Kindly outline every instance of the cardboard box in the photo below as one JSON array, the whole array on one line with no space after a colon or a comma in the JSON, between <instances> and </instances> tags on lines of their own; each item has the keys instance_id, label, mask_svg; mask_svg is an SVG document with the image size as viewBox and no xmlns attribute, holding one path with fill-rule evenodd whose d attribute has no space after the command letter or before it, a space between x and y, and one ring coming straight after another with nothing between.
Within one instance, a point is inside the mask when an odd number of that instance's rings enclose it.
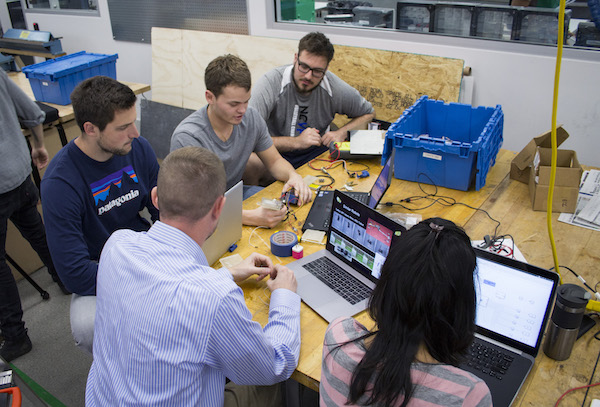
<instances>
[{"instance_id":1,"label":"cardboard box","mask_svg":"<svg viewBox=\"0 0 600 407\"><path fill-rule=\"evenodd\" d=\"M538 147L551 148L551 130L541 135L532 139L511 162L510 178L527 184L529 182L532 163ZM565 131L560 124L557 128L557 145L560 146L569 136L566 130Z\"/></svg>"},{"instance_id":2,"label":"cardboard box","mask_svg":"<svg viewBox=\"0 0 600 407\"><path fill-rule=\"evenodd\" d=\"M576 152L571 150L557 150L557 166L556 171L555 186L553 194L552 209L553 212L560 212L573 213L576 208L579 189L579 185L583 171L577 159ZM547 208L547 198L550 180L552 150L549 148L537 147L533 160L532 170L530 172L529 187L533 210L540 211L545 211Z\"/></svg>"}]
</instances>

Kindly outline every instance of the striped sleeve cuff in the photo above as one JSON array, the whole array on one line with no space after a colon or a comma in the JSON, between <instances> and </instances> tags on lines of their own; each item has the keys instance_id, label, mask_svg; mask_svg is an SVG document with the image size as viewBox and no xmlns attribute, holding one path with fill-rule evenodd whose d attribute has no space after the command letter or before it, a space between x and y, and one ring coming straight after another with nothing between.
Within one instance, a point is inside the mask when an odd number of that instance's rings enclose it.
<instances>
[{"instance_id":1,"label":"striped sleeve cuff","mask_svg":"<svg viewBox=\"0 0 600 407\"><path fill-rule=\"evenodd\" d=\"M280 288L275 290L271 293L270 302L270 311L271 311L279 307L284 307L289 308L293 311L299 313L300 311L300 296L296 293L284 288Z\"/></svg>"}]
</instances>

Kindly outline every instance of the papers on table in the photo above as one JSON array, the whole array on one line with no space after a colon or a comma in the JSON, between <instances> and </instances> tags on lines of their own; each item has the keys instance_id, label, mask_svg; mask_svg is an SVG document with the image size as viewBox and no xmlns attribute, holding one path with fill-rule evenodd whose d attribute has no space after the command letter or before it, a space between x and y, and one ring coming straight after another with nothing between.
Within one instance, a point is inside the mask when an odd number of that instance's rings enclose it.
<instances>
[{"instance_id":1,"label":"papers on table","mask_svg":"<svg viewBox=\"0 0 600 407\"><path fill-rule=\"evenodd\" d=\"M358 130L351 132L350 140L350 150L351 154L364 154L381 155L383 151L385 135L385 130Z\"/></svg>"},{"instance_id":2,"label":"papers on table","mask_svg":"<svg viewBox=\"0 0 600 407\"><path fill-rule=\"evenodd\" d=\"M595 230L600 230L600 171L596 170L589 171L584 171L580 185L577 207L574 214L566 213L561 213L558 221Z\"/></svg>"}]
</instances>

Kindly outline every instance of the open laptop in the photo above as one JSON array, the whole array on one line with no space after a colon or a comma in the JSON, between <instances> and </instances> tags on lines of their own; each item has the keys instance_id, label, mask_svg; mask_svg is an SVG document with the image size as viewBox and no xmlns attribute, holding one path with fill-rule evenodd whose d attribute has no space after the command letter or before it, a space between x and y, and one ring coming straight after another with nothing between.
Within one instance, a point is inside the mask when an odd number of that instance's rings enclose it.
<instances>
[{"instance_id":1,"label":"open laptop","mask_svg":"<svg viewBox=\"0 0 600 407\"><path fill-rule=\"evenodd\" d=\"M392 243L406 229L392 220L371 208L336 190L333 194L331 217L331 226L327 234L326 248L287 265L295 274L298 286L297 292L305 303L329 322L340 316L351 316L366 309L370 294L381 273L381 269Z\"/></svg>"},{"instance_id":2,"label":"open laptop","mask_svg":"<svg viewBox=\"0 0 600 407\"><path fill-rule=\"evenodd\" d=\"M212 235L202 244L202 249L207 259L209 265L213 264L236 242L241 238L242 232L242 212L243 190L243 182L241 181L225 192L226 200L216 229Z\"/></svg>"},{"instance_id":3,"label":"open laptop","mask_svg":"<svg viewBox=\"0 0 600 407\"><path fill-rule=\"evenodd\" d=\"M544 331L550 315L560 277L556 273L483 250L475 249L477 256L477 273L475 280L477 294L476 337L471 349L471 356L476 357L464 363L460 367L473 373L484 380L490 389L494 407L510 406L533 366L535 358L540 348ZM497 357L497 362L486 364L480 362L481 356L499 351L504 355ZM482 345L492 350L483 351Z\"/></svg>"},{"instance_id":4,"label":"open laptop","mask_svg":"<svg viewBox=\"0 0 600 407\"><path fill-rule=\"evenodd\" d=\"M313 203L302 228L303 232L307 229L325 231L329 229L329 222L333 198L333 190L320 190L317 194L314 199ZM391 184L393 173L394 152L392 153L383 167L370 192L356 192L344 191L344 193L365 204L372 208L376 208Z\"/></svg>"}]
</instances>

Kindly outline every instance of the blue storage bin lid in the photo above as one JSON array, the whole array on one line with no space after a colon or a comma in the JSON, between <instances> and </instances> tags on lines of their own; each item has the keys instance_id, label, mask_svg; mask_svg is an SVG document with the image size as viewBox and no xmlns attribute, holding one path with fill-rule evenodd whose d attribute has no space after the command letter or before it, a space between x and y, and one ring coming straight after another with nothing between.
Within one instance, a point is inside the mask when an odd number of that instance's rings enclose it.
<instances>
[{"instance_id":1,"label":"blue storage bin lid","mask_svg":"<svg viewBox=\"0 0 600 407\"><path fill-rule=\"evenodd\" d=\"M53 81L59 78L99 65L108 63L114 61L118 58L118 54L107 55L103 54L88 53L84 51L49 60L36 64L28 66L22 68L22 72L29 78L42 79Z\"/></svg>"}]
</instances>

